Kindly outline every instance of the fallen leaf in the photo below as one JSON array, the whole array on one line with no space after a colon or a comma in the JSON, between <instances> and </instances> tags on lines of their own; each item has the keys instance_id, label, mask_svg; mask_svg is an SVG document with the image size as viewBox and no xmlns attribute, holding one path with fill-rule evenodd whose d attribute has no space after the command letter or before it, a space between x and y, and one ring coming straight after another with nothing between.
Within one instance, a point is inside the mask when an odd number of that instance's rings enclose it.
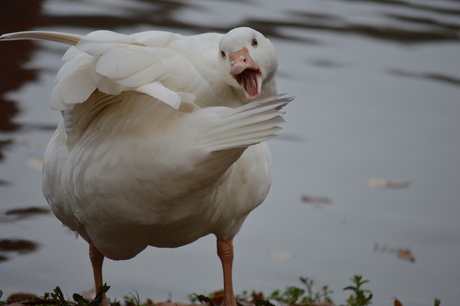
<instances>
[{"instance_id":1,"label":"fallen leaf","mask_svg":"<svg viewBox=\"0 0 460 306\"><path fill-rule=\"evenodd\" d=\"M35 295L30 293L17 292L19 293L14 293L9 296L6 300L10 302L17 302L25 300L30 301L38 296Z\"/></svg>"},{"instance_id":2,"label":"fallen leaf","mask_svg":"<svg viewBox=\"0 0 460 306\"><path fill-rule=\"evenodd\" d=\"M389 253L396 254L397 258L405 260L412 262L415 262L416 258L415 257L412 253L410 249L394 248L390 247L387 245L379 246L376 242L374 246L374 251L384 252Z\"/></svg>"},{"instance_id":3,"label":"fallen leaf","mask_svg":"<svg viewBox=\"0 0 460 306\"><path fill-rule=\"evenodd\" d=\"M333 306L335 305L331 303L326 301L323 301L319 302L315 302L309 303L305 306Z\"/></svg>"},{"instance_id":4,"label":"fallen leaf","mask_svg":"<svg viewBox=\"0 0 460 306\"><path fill-rule=\"evenodd\" d=\"M195 295L200 303L209 305L210 306L218 306L222 303L223 299L223 293L222 291L218 291L211 294L211 297L209 297L202 295Z\"/></svg>"},{"instance_id":5,"label":"fallen leaf","mask_svg":"<svg viewBox=\"0 0 460 306\"><path fill-rule=\"evenodd\" d=\"M252 291L252 296L253 300L265 300L264 295L262 292L258 292L258 293L254 291Z\"/></svg>"},{"instance_id":6,"label":"fallen leaf","mask_svg":"<svg viewBox=\"0 0 460 306\"><path fill-rule=\"evenodd\" d=\"M398 252L397 257L401 259L407 260L411 262L415 262L415 257L414 257L409 249L399 249Z\"/></svg>"},{"instance_id":7,"label":"fallen leaf","mask_svg":"<svg viewBox=\"0 0 460 306\"><path fill-rule=\"evenodd\" d=\"M403 306L401 302L399 300L395 298L394 301L394 306Z\"/></svg>"}]
</instances>

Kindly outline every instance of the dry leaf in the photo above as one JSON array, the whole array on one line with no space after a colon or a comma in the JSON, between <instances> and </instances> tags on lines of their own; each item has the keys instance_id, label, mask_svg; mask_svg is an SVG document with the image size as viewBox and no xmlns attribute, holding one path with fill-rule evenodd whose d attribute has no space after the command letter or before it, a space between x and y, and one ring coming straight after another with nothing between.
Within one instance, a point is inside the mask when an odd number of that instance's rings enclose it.
<instances>
[{"instance_id":1,"label":"dry leaf","mask_svg":"<svg viewBox=\"0 0 460 306\"><path fill-rule=\"evenodd\" d=\"M399 300L395 298L394 301L394 306L403 306L401 302Z\"/></svg>"}]
</instances>

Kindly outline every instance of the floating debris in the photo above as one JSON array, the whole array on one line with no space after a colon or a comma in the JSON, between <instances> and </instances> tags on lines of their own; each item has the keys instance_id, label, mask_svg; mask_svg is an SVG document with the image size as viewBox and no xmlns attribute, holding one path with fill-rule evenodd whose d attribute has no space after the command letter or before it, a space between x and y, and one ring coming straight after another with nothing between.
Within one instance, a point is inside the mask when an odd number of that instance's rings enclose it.
<instances>
[{"instance_id":1,"label":"floating debris","mask_svg":"<svg viewBox=\"0 0 460 306\"><path fill-rule=\"evenodd\" d=\"M273 250L269 252L269 255L274 261L281 262L287 261L292 259L296 256L294 254L288 251L277 251Z\"/></svg>"},{"instance_id":2,"label":"floating debris","mask_svg":"<svg viewBox=\"0 0 460 306\"><path fill-rule=\"evenodd\" d=\"M411 262L415 262L415 258L412 254L410 249L399 249L397 252L397 257L401 259L410 261Z\"/></svg>"},{"instance_id":3,"label":"floating debris","mask_svg":"<svg viewBox=\"0 0 460 306\"><path fill-rule=\"evenodd\" d=\"M312 205L317 208L323 208L327 206L332 205L332 201L328 198L324 197L310 196L304 195L301 197L301 201L306 204L311 205Z\"/></svg>"},{"instance_id":4,"label":"floating debris","mask_svg":"<svg viewBox=\"0 0 460 306\"><path fill-rule=\"evenodd\" d=\"M43 166L43 158L39 157L34 157L32 156L27 158L27 164L30 168L34 169L39 170L41 171Z\"/></svg>"},{"instance_id":5,"label":"floating debris","mask_svg":"<svg viewBox=\"0 0 460 306\"><path fill-rule=\"evenodd\" d=\"M394 306L404 306L402 304L398 299L394 298L394 300L393 298Z\"/></svg>"},{"instance_id":6,"label":"floating debris","mask_svg":"<svg viewBox=\"0 0 460 306\"><path fill-rule=\"evenodd\" d=\"M371 188L392 189L400 189L407 188L412 184L410 180L404 179L393 179L375 178L371 178L366 181L366 185Z\"/></svg>"},{"instance_id":7,"label":"floating debris","mask_svg":"<svg viewBox=\"0 0 460 306\"><path fill-rule=\"evenodd\" d=\"M415 257L412 253L410 249L396 248L389 247L388 245L379 246L377 242L374 246L374 251L396 254L398 259L406 260L411 262L415 262L416 258Z\"/></svg>"}]
</instances>

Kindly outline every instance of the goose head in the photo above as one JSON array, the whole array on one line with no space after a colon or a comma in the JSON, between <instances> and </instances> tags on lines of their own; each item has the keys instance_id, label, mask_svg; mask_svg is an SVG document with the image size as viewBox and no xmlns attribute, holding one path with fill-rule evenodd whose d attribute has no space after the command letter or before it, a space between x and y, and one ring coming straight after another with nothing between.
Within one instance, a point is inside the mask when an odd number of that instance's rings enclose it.
<instances>
[{"instance_id":1,"label":"goose head","mask_svg":"<svg viewBox=\"0 0 460 306\"><path fill-rule=\"evenodd\" d=\"M245 27L240 27L232 30L223 36L219 43L219 65L221 75L226 83L238 89L243 91L247 100L252 101L256 100L261 97L265 87L272 82L274 84L274 77L277 71L278 65L278 59L274 47L270 41L259 32L251 28ZM269 93L270 95L275 93Z\"/></svg>"}]
</instances>

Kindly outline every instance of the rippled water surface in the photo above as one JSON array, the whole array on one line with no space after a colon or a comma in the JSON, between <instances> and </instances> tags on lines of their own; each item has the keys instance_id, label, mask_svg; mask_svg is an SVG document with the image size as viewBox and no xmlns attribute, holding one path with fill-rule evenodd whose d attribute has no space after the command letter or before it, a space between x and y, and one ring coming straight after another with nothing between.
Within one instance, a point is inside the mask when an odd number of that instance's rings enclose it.
<instances>
[{"instance_id":1,"label":"rippled water surface","mask_svg":"<svg viewBox=\"0 0 460 306\"><path fill-rule=\"evenodd\" d=\"M308 277L334 290L333 298L338 304L348 296L341 288L349 285L349 278L358 273L371 281L366 287L374 293L374 305L392 305L391 298L396 296L406 305L432 305L435 296L445 305L457 305L460 298L460 49L460 1L351 0L267 1L131 1L113 0L45 1L41 0L0 1L0 33L38 29L84 34L97 29L109 29L124 33L158 29L190 34L212 31L224 32L236 26L251 26L266 34L276 46L280 62L278 89L298 97L287 109L286 123L278 138L270 141L274 163L274 179L271 191L264 204L250 215L235 241L235 292L255 289L266 293L290 285L300 286L298 276ZM49 110L47 103L65 46L46 42L1 42L0 49L0 287L6 295L19 291L42 293L58 285L69 295L93 288L86 241L74 239L46 209L47 205L41 194L40 160L47 142L59 120L59 114ZM151 297L157 301L166 300L170 292L174 301L186 301L189 293L207 293L221 288L221 267L216 255L214 237L206 237L180 249L148 249L130 261L105 263L105 280L111 285L110 296L120 298L135 289L142 298Z\"/></svg>"}]
</instances>

